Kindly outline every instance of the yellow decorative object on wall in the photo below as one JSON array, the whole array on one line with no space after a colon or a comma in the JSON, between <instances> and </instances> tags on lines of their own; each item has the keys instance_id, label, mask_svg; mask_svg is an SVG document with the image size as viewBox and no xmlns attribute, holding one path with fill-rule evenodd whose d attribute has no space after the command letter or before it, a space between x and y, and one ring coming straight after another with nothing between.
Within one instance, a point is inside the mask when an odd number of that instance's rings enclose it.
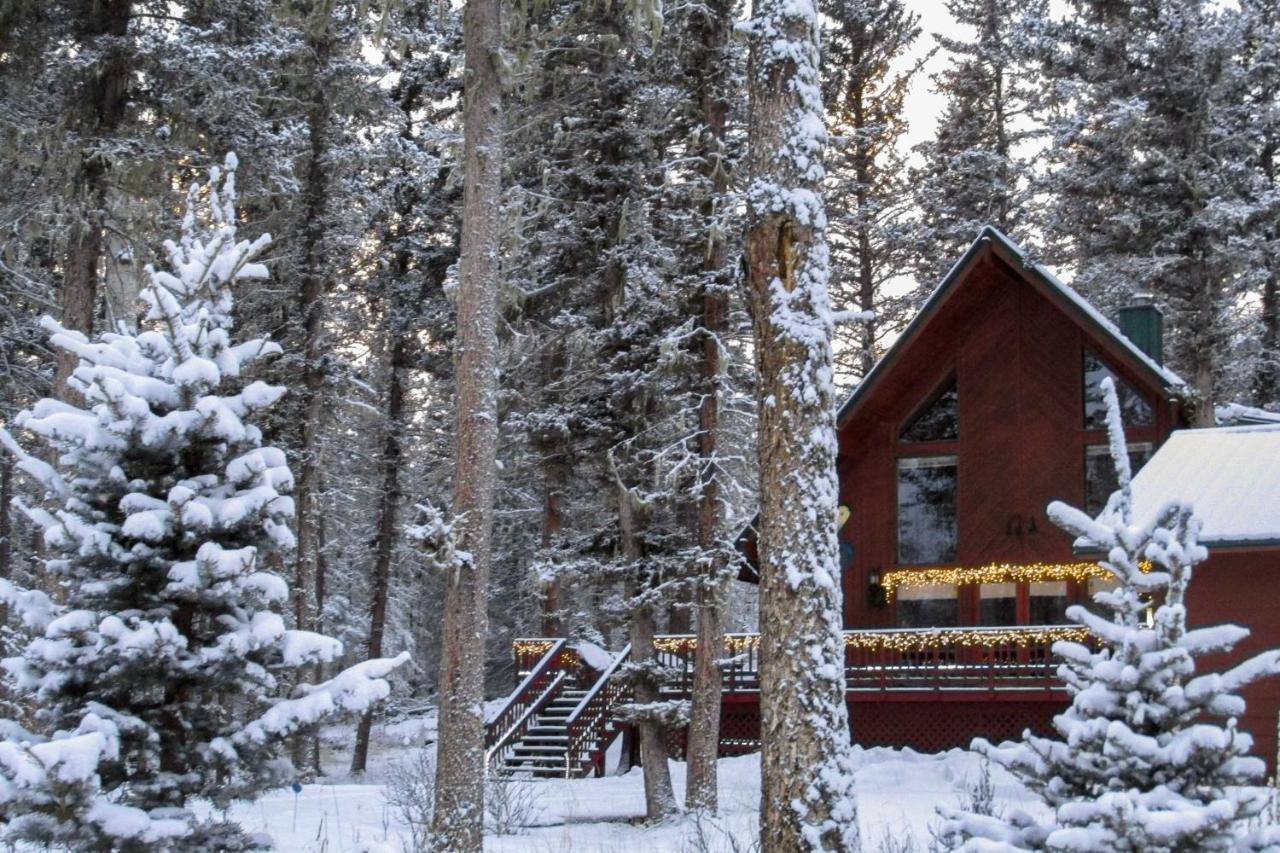
<instances>
[{"instance_id":1,"label":"yellow decorative object on wall","mask_svg":"<svg viewBox=\"0 0 1280 853\"><path fill-rule=\"evenodd\" d=\"M842 529L845 524L848 520L851 514L848 506L843 504L839 506L838 515L838 525L837 530Z\"/></svg>"}]
</instances>

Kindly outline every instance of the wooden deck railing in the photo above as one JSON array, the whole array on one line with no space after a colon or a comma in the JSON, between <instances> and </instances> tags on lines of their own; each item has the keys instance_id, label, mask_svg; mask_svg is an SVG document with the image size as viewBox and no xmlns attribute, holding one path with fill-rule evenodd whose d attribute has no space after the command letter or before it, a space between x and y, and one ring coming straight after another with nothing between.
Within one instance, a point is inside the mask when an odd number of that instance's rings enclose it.
<instances>
[{"instance_id":1,"label":"wooden deck railing","mask_svg":"<svg viewBox=\"0 0 1280 853\"><path fill-rule=\"evenodd\" d=\"M1087 641L1088 633L1080 627L1056 626L979 627L845 631L844 638L846 683L849 693L928 691L1061 691L1051 647L1058 640ZM735 634L726 636L722 687L727 694L759 691L759 634ZM696 638L692 635L661 635L655 641L658 660L672 672L666 692L686 696L691 689Z\"/></svg>"}]
</instances>

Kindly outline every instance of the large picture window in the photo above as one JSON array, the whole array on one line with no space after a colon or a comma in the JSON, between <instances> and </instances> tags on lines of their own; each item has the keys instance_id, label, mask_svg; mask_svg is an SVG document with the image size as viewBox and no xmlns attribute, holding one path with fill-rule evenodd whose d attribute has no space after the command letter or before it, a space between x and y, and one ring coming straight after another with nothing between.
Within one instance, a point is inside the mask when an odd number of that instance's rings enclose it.
<instances>
[{"instance_id":1,"label":"large picture window","mask_svg":"<svg viewBox=\"0 0 1280 853\"><path fill-rule=\"evenodd\" d=\"M1096 517L1105 507L1108 499L1118 486L1114 465L1108 445L1090 445L1085 447L1085 510L1092 517ZM1136 474L1153 455L1153 445L1148 442L1127 444L1127 449L1132 473Z\"/></svg>"},{"instance_id":2,"label":"large picture window","mask_svg":"<svg viewBox=\"0 0 1280 853\"><path fill-rule=\"evenodd\" d=\"M935 564L953 561L957 553L957 506L958 464L955 456L904 458L898 461L897 505L898 563L905 565Z\"/></svg>"},{"instance_id":3,"label":"large picture window","mask_svg":"<svg viewBox=\"0 0 1280 853\"><path fill-rule=\"evenodd\" d=\"M958 625L958 590L954 584L930 584L905 587L900 591L896 605L898 626L910 628L950 627Z\"/></svg>"},{"instance_id":4,"label":"large picture window","mask_svg":"<svg viewBox=\"0 0 1280 853\"><path fill-rule=\"evenodd\" d=\"M1147 426L1153 424L1153 411L1151 405L1128 383L1119 377L1095 354L1086 349L1083 358L1084 425L1086 429L1106 429L1106 406L1102 391L1099 386L1104 378L1111 377L1114 381L1125 426Z\"/></svg>"}]
</instances>

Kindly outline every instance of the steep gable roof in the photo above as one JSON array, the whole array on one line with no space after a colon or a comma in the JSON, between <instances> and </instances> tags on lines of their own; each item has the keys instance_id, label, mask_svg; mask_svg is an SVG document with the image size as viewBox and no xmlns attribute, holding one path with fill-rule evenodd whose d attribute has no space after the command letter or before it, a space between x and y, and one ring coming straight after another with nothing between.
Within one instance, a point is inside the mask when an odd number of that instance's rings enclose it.
<instances>
[{"instance_id":1,"label":"steep gable roof","mask_svg":"<svg viewBox=\"0 0 1280 853\"><path fill-rule=\"evenodd\" d=\"M984 255L992 253L1050 300L1095 338L1108 343L1128 357L1134 370L1147 376L1155 386L1173 390L1183 387L1184 381L1170 370L1160 365L1122 334L1115 325L1104 317L1082 297L1043 266L1031 260L1028 254L995 227L987 225L960 259L946 275L899 337L838 410L837 425L843 425L898 359L951 296L967 274Z\"/></svg>"}]
</instances>

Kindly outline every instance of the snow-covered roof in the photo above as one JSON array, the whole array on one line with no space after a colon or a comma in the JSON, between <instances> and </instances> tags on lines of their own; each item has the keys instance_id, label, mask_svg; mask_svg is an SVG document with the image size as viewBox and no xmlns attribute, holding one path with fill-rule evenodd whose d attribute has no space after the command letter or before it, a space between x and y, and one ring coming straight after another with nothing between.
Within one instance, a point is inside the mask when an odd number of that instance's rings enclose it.
<instances>
[{"instance_id":1,"label":"snow-covered roof","mask_svg":"<svg viewBox=\"0 0 1280 853\"><path fill-rule=\"evenodd\" d=\"M1139 523L1147 523L1170 500L1190 501L1203 525L1200 539L1207 544L1280 544L1280 424L1179 430L1174 432L1133 479L1133 519Z\"/></svg>"},{"instance_id":2,"label":"snow-covered roof","mask_svg":"<svg viewBox=\"0 0 1280 853\"><path fill-rule=\"evenodd\" d=\"M1228 403L1215 406L1215 420L1219 425L1226 426L1253 424L1280 424L1280 413L1272 412L1263 409L1235 403Z\"/></svg>"},{"instance_id":3,"label":"snow-covered roof","mask_svg":"<svg viewBox=\"0 0 1280 853\"><path fill-rule=\"evenodd\" d=\"M1044 290L1059 299L1059 305L1090 327L1098 336L1108 339L1131 356L1134 362L1145 368L1167 388L1180 388L1186 384L1177 374L1160 364L1121 333L1118 327L1099 312L1073 289L1040 264L1033 261L1025 251L994 226L987 225L982 228L974 242L952 268L922 305L921 309L887 353L882 357L839 409L839 418L842 423L859 400L875 383L928 319L949 293L976 256L988 245L998 248L1007 260L1013 261L1042 285Z\"/></svg>"}]
</instances>

